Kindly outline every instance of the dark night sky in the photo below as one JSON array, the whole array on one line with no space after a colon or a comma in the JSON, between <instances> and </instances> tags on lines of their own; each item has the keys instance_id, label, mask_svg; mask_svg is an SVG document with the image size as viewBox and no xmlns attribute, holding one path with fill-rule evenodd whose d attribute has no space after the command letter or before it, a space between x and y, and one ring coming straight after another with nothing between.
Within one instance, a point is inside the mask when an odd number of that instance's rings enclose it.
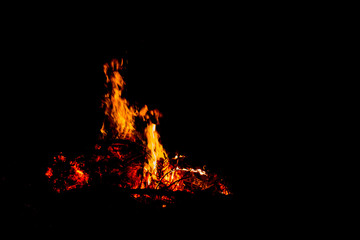
<instances>
[{"instance_id":1,"label":"dark night sky","mask_svg":"<svg viewBox=\"0 0 360 240\"><path fill-rule=\"evenodd\" d=\"M266 6L255 6L252 10L245 6L189 6L157 6L151 4L158 12L145 8L145 15L137 8L134 15L127 15L124 7L106 6L105 17L82 8L70 13L63 11L45 11L44 15L26 10L31 16L23 15L21 19L15 16L16 24L5 24L1 31L2 41L2 69L1 73L2 131L4 153L0 163L1 187L7 200L3 207L10 210L9 216L14 218L15 227L25 214L23 223L30 226L34 216L41 218L40 225L47 222L48 213L41 213L48 191L48 184L44 174L54 153L67 150L81 152L92 148L101 124L101 114L98 108L104 80L102 65L114 58L128 60L124 78L126 82L126 97L131 104L159 109L163 116L158 127L164 147L170 154L176 151L189 157L194 164L200 166L206 164L211 171L224 176L240 204L229 204L239 207L242 212L228 211L258 231L260 223L252 223L271 217L264 225L268 225L278 213L278 207L288 206L292 196L288 195L288 190L293 189L291 177L303 163L302 151L310 145L307 137L301 138L308 122L311 126L312 115L302 114L307 111L302 102L311 102L308 93L302 88L312 88L314 76L310 73L305 76L304 71L316 67L318 58L304 55L315 48L313 35L303 34L298 21L303 21L303 15L294 21L291 20L292 8L285 11L275 5L276 12ZM232 222L233 217L228 217L221 230L228 228L227 222ZM84 18L78 12L90 14L91 21ZM109 13L110 8L118 12L113 15ZM212 223L211 212L206 218ZM48 209L58 209L55 204Z\"/></svg>"},{"instance_id":2,"label":"dark night sky","mask_svg":"<svg viewBox=\"0 0 360 240\"><path fill-rule=\"evenodd\" d=\"M170 153L177 151L189 156L199 165L205 164L224 175L229 176L230 181L251 182L255 178L252 174L262 162L266 151L260 146L271 137L263 132L273 131L271 125L276 117L276 109L279 73L280 60L278 34L272 27L261 24L256 27L245 21L238 25L234 20L231 24L214 20L205 24L200 21L195 24L163 26L157 29L150 27L140 28L128 33L121 28L81 31L75 27L71 29L31 30L28 38L18 38L9 45L10 52L7 61L5 75L10 86L4 88L5 106L4 110L9 122L7 132L9 133L10 151L17 152L20 141L24 150L18 154L19 161L5 162L5 175L10 176L20 168L27 182L40 177L52 153L65 149L80 150L84 149L96 141L96 134L100 126L98 106L103 80L102 64L115 58L128 60L128 68L125 75L126 87L126 95L131 104L146 105L160 110L164 116L160 121L158 129L161 135L161 142Z\"/></svg>"}]
</instances>

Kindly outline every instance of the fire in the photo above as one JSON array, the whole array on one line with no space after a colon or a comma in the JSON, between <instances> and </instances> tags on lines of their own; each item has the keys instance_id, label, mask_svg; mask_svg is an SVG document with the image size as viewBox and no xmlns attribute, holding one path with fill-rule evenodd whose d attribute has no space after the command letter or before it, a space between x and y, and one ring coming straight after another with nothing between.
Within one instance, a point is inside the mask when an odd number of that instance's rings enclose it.
<instances>
[{"instance_id":1,"label":"fire","mask_svg":"<svg viewBox=\"0 0 360 240\"><path fill-rule=\"evenodd\" d=\"M53 170L50 168L48 168L47 172L44 174L49 178L51 178L53 174Z\"/></svg>"},{"instance_id":2,"label":"fire","mask_svg":"<svg viewBox=\"0 0 360 240\"><path fill-rule=\"evenodd\" d=\"M107 117L108 122L104 122L101 129L102 138L110 137L116 139L125 139L134 140L135 126L135 118L138 114L133 107L129 107L129 103L126 99L122 98L122 93L125 83L122 77L119 72L123 67L123 59L120 64L116 59L109 64L104 64L104 71L106 78L106 82L109 92L105 95L105 99L103 102L105 109L105 114L108 118ZM108 127L104 126L108 124Z\"/></svg>"},{"instance_id":3,"label":"fire","mask_svg":"<svg viewBox=\"0 0 360 240\"><path fill-rule=\"evenodd\" d=\"M69 190L81 187L88 184L90 177L88 173L83 170L85 164L80 161L81 156L69 161L62 153L59 153L54 159L52 166L53 167L49 167L45 175L50 179L53 179L54 191L60 192L65 190ZM63 177L60 178L55 178L55 175L59 175Z\"/></svg>"},{"instance_id":4,"label":"fire","mask_svg":"<svg viewBox=\"0 0 360 240\"><path fill-rule=\"evenodd\" d=\"M189 168L191 169L183 168L181 169L177 167L176 170L185 171L196 172L200 174L201 175L207 175L207 173L203 170L199 169L195 169Z\"/></svg>"},{"instance_id":5,"label":"fire","mask_svg":"<svg viewBox=\"0 0 360 240\"><path fill-rule=\"evenodd\" d=\"M159 141L160 136L156 129L156 124L151 121L152 118L157 122L162 115L157 109L153 110L149 110L146 104L139 112L134 107L130 106L126 99L122 98L122 93L125 83L119 71L123 66L123 59L120 64L117 60L113 60L110 65L105 63L104 68L104 72L106 76L106 82L111 88L110 93L107 93L103 102L105 106L105 114L107 118L104 122L101 129L102 138L106 138L109 132L113 133L109 136L118 139L125 139L133 141L137 141L135 137L141 135L135 131L135 118L140 116L143 121L149 121L144 131L144 135L147 143L147 147L150 153L150 156L144 168L146 181L148 186L152 185L153 179L156 179L157 173L157 164L160 159L164 160L168 159L167 154L163 147ZM110 129L106 131L106 121L108 122Z\"/></svg>"},{"instance_id":6,"label":"fire","mask_svg":"<svg viewBox=\"0 0 360 240\"><path fill-rule=\"evenodd\" d=\"M147 105L141 108L131 105L122 95L125 83L120 73L123 68L123 61L112 60L110 64L105 64L103 69L106 77L106 86L108 91L104 96L102 103L105 117L100 132L99 138L102 142L95 145L94 152L86 156L82 155L69 159L61 153L54 157L54 161L45 174L51 181L55 191L59 192L90 185L88 184L97 182L109 182L122 188L139 189L162 189L170 191L182 191L191 192L209 189L227 195L231 193L216 174L211 174L201 168L195 169L190 167L184 163L185 156L179 155L170 158L160 141L160 135L156 129L162 114L156 109L149 109ZM169 203L174 200L167 196L153 197ZM140 198L141 194L131 194L135 199ZM144 123L139 127L136 123L140 121ZM141 197L152 198L146 194Z\"/></svg>"},{"instance_id":7,"label":"fire","mask_svg":"<svg viewBox=\"0 0 360 240\"><path fill-rule=\"evenodd\" d=\"M81 170L79 166L79 163L75 162L70 162L70 163L72 170L73 174L71 174L69 178L75 182L76 183L72 186L81 186L86 184L87 182L88 184L89 176L89 175ZM70 187L72 187L71 185Z\"/></svg>"}]
</instances>

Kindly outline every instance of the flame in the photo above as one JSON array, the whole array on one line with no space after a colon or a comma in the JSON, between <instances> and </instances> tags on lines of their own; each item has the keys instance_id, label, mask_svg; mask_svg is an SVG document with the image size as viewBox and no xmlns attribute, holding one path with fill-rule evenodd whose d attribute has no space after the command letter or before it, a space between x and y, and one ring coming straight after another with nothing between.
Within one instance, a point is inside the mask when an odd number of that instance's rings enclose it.
<instances>
[{"instance_id":1,"label":"flame","mask_svg":"<svg viewBox=\"0 0 360 240\"><path fill-rule=\"evenodd\" d=\"M70 179L76 182L71 186L81 186L86 184L87 182L88 184L89 176L89 175L80 169L79 164L80 163L74 162L70 162L71 167L73 172L74 173L70 175L69 178Z\"/></svg>"},{"instance_id":2,"label":"flame","mask_svg":"<svg viewBox=\"0 0 360 240\"><path fill-rule=\"evenodd\" d=\"M54 156L53 168L49 167L45 175L50 179L52 179L55 191L60 192L65 190L69 190L84 186L88 184L90 178L88 173L83 170L84 164L79 162L80 157L78 157L72 161L68 161L68 159L60 152L55 158ZM55 176L54 168L61 172L56 174L62 176L62 178L58 178ZM57 168L58 165L62 166Z\"/></svg>"},{"instance_id":3,"label":"flame","mask_svg":"<svg viewBox=\"0 0 360 240\"><path fill-rule=\"evenodd\" d=\"M156 130L156 125L154 124L150 124L146 127L145 132L145 133L147 140L147 147L151 154L148 163L148 168L145 169L150 172L152 176L156 176L157 174L157 164L159 160L164 160L168 159L167 154L163 147L159 141L160 136L158 132Z\"/></svg>"},{"instance_id":4,"label":"flame","mask_svg":"<svg viewBox=\"0 0 360 240\"><path fill-rule=\"evenodd\" d=\"M196 173L195 172L200 174L201 175L207 175L207 174L204 170L200 169L185 168L179 169L181 168L176 167L176 170L187 171L192 172Z\"/></svg>"},{"instance_id":5,"label":"flame","mask_svg":"<svg viewBox=\"0 0 360 240\"><path fill-rule=\"evenodd\" d=\"M112 142L115 140L126 140L132 143L137 144L146 148L146 153L142 162L138 159L143 155L129 153L130 144L116 143L112 143L108 145L95 144L95 148L96 152L92 156L88 156L86 161L84 156L80 156L73 159L69 160L61 153L55 156L52 168L49 167L45 175L53 182L55 191L59 192L85 186L91 180L90 175L105 181L105 176L117 176L120 180L116 185L123 188L140 189L159 189L163 188L168 190L193 192L198 189L203 190L216 187L217 191L226 195L230 194L227 188L215 174L210 174L203 169L198 168L196 169L185 166L180 166L180 162L184 160L185 156L176 154L174 158L169 158L168 154L160 142L160 135L156 129L162 114L156 109L149 109L146 104L139 110L139 108L131 106L126 99L122 96L125 84L124 80L120 73L123 68L123 59L120 63L116 60L112 60L110 64L105 64L103 69L106 77L106 86L108 90L102 102L102 106L104 110L105 116L100 132L100 139ZM143 129L137 129L135 123L138 119L144 123ZM159 196L155 198L170 202L174 199L164 196ZM93 166L93 170L85 171L85 163L88 162ZM55 169L63 169L64 164L69 166L67 171L62 170L55 173ZM140 194L133 194L133 198L141 198ZM145 198L151 198L144 195Z\"/></svg>"},{"instance_id":6,"label":"flame","mask_svg":"<svg viewBox=\"0 0 360 240\"><path fill-rule=\"evenodd\" d=\"M106 84L110 91L106 94L103 103L104 108L105 106L105 114L108 118L107 119L109 122L109 128L105 127L106 123L105 120L100 130L102 136L100 137L105 138L109 133L110 130L112 134L110 137L117 139L126 139L133 140L134 136L135 128L135 117L137 114L136 110L132 107L129 107L128 101L122 97L122 93L125 83L119 71L123 69L123 59L120 64L117 60L113 60L109 66L109 64L105 64L103 69L106 77Z\"/></svg>"}]
</instances>

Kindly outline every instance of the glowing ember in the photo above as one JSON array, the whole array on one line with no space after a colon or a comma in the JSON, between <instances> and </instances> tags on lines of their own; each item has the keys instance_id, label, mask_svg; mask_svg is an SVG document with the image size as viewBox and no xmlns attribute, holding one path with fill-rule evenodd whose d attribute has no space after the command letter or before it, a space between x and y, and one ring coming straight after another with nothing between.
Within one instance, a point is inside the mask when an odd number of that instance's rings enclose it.
<instances>
[{"instance_id":1,"label":"glowing ember","mask_svg":"<svg viewBox=\"0 0 360 240\"><path fill-rule=\"evenodd\" d=\"M49 178L51 178L53 174L53 172L51 168L48 168L48 171L44 174Z\"/></svg>"},{"instance_id":2,"label":"glowing ember","mask_svg":"<svg viewBox=\"0 0 360 240\"><path fill-rule=\"evenodd\" d=\"M125 83L119 71L123 66L123 61L114 60L109 64L104 64L104 70L108 91L104 97L102 106L106 115L100 131L99 144L96 144L93 153L86 155L68 158L61 153L54 157L52 164L45 174L49 179L55 191L60 192L86 186L103 183L114 185L118 187L132 189L160 189L168 191L184 191L192 193L196 191L210 189L214 192L229 195L229 191L218 176L207 172L203 169L195 169L188 166L185 161L185 157L180 155L170 158L160 142L160 136L156 129L162 115L157 109L151 110L146 105L140 109L129 105L128 101L121 96ZM173 202L174 198L166 196L152 196L145 194L141 195L136 193L131 196L136 199L154 199L169 203ZM144 123L141 128L135 124L139 121ZM164 203L161 207L167 207Z\"/></svg>"}]
</instances>

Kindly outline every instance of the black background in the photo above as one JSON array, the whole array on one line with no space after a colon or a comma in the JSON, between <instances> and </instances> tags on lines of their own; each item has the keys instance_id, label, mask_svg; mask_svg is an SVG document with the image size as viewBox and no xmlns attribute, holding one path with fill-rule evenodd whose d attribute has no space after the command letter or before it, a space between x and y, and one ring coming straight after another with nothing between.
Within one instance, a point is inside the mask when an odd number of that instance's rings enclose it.
<instances>
[{"instance_id":1,"label":"black background","mask_svg":"<svg viewBox=\"0 0 360 240\"><path fill-rule=\"evenodd\" d=\"M149 22L145 19L133 26L124 22L109 28L58 23L47 27L33 28L31 24L23 30L13 29L17 34L9 34L3 74L4 82L3 94L6 146L7 158L2 160L2 184L13 194L19 194L25 199L29 191L44 194L48 191L45 174L51 155L60 151L85 151L93 146L102 121L99 106L104 80L102 65L114 58L119 59L124 58L127 68L124 75L126 86L125 96L131 104L159 109L163 114L158 127L163 145L170 154L178 152L187 156L198 166L207 165L208 169L223 176L234 195L234 206L240 207L248 217L256 209L270 210L278 179L277 172L287 168L280 159L289 152L284 149L288 134L292 134L293 126L286 125L293 116L285 114L293 105L286 100L296 88L285 81L290 75L289 56L297 51L291 40L296 37L287 32L288 26L282 26L264 19L259 20L249 15L237 19L233 13L220 21L210 14L207 18L191 18L188 22L178 21L167 24L163 19ZM25 200L20 200L15 207L24 205ZM286 128L285 134L279 130L279 125ZM298 76L296 71L292 76L295 82ZM131 31L124 29L130 26Z\"/></svg>"},{"instance_id":2,"label":"black background","mask_svg":"<svg viewBox=\"0 0 360 240\"><path fill-rule=\"evenodd\" d=\"M131 104L141 107L146 104L153 109L159 109L163 114L158 127L163 145L171 153L179 152L190 157L198 165L206 165L214 169L234 171L240 160L233 153L238 152L245 143L252 125L248 125L252 118L252 105L257 99L252 80L252 70L249 70L248 55L241 56L240 47L245 43L230 36L215 38L211 34L173 33L171 35L163 34L154 36L142 35L134 39L118 34L99 46L87 40L85 35L78 39L65 39L49 42L44 46L34 45L25 50L13 63L16 67L12 77L15 89L7 98L11 103L10 118L14 118L15 128L12 138L25 144L25 148L43 156L36 163L25 160L26 170L35 168L46 163L45 154L66 150L81 151L95 143L102 121L102 114L99 109L104 83L103 64L114 58L119 59L124 58L126 69L124 73L126 88L125 96Z\"/></svg>"}]
</instances>

